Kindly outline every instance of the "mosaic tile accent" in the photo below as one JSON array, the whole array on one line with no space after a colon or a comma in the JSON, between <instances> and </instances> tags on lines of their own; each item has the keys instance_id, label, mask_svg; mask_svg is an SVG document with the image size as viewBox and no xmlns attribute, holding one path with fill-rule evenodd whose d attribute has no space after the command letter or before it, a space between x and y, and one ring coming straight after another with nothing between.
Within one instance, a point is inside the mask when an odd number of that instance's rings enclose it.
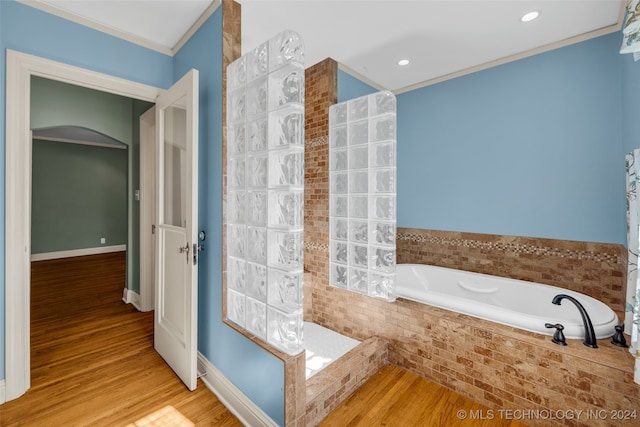
<instances>
[{"instance_id":1,"label":"mosaic tile accent","mask_svg":"<svg viewBox=\"0 0 640 427\"><path fill-rule=\"evenodd\" d=\"M453 239L441 237L427 236L419 234L407 233L398 233L397 240L409 240L413 242L452 246L477 249L481 249L507 253L516 253L540 255L570 259L583 260L590 260L614 264L618 264L621 260L620 255L616 254L555 248L515 243L491 242L481 241L469 239Z\"/></svg>"},{"instance_id":2,"label":"mosaic tile accent","mask_svg":"<svg viewBox=\"0 0 640 427\"><path fill-rule=\"evenodd\" d=\"M329 141L327 136L323 136L314 139L305 141L305 148L310 147L314 147L328 145Z\"/></svg>"},{"instance_id":3,"label":"mosaic tile accent","mask_svg":"<svg viewBox=\"0 0 640 427\"><path fill-rule=\"evenodd\" d=\"M309 249L321 252L325 252L328 253L329 249L328 244L326 243L322 243L305 241L304 243L304 247L305 249Z\"/></svg>"}]
</instances>

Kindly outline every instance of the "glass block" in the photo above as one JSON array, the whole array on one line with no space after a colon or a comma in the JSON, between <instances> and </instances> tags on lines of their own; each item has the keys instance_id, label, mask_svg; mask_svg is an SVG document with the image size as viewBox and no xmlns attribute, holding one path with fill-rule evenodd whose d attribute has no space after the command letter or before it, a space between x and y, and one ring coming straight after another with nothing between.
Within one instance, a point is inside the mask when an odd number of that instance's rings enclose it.
<instances>
[{"instance_id":1,"label":"glass block","mask_svg":"<svg viewBox=\"0 0 640 427\"><path fill-rule=\"evenodd\" d=\"M368 148L367 144L362 146L350 147L349 150L349 167L352 169L360 169L368 167Z\"/></svg>"},{"instance_id":2,"label":"glass block","mask_svg":"<svg viewBox=\"0 0 640 427\"><path fill-rule=\"evenodd\" d=\"M244 328L245 326L245 295L235 291L231 289L227 289L227 318L240 326Z\"/></svg>"},{"instance_id":3,"label":"glass block","mask_svg":"<svg viewBox=\"0 0 640 427\"><path fill-rule=\"evenodd\" d=\"M298 106L289 106L289 107L269 113L269 148L277 148L291 146L298 146L302 147L304 144L304 111L302 107Z\"/></svg>"},{"instance_id":4,"label":"glass block","mask_svg":"<svg viewBox=\"0 0 640 427\"><path fill-rule=\"evenodd\" d=\"M387 273L391 273L395 272L396 258L396 253L395 248L388 248L370 247L371 260L370 267L373 271L374 270Z\"/></svg>"},{"instance_id":5,"label":"glass block","mask_svg":"<svg viewBox=\"0 0 640 427\"><path fill-rule=\"evenodd\" d=\"M287 269L287 270L302 268L303 258L303 231L288 231L268 230L268 250L267 254L268 258L268 265L272 267Z\"/></svg>"},{"instance_id":6,"label":"glass block","mask_svg":"<svg viewBox=\"0 0 640 427\"><path fill-rule=\"evenodd\" d=\"M302 344L302 314L299 312L291 314L285 313L275 308L269 306L267 309L267 319L268 323L267 332L267 342L273 345L288 354L293 355L298 353L303 349Z\"/></svg>"},{"instance_id":7,"label":"glass block","mask_svg":"<svg viewBox=\"0 0 640 427\"><path fill-rule=\"evenodd\" d=\"M349 145L368 144L368 120L363 120L365 121L355 122L349 124Z\"/></svg>"},{"instance_id":8,"label":"glass block","mask_svg":"<svg viewBox=\"0 0 640 427\"><path fill-rule=\"evenodd\" d=\"M348 117L349 121L354 121L368 118L368 107L369 101L368 96L364 96L348 101Z\"/></svg>"},{"instance_id":9,"label":"glass block","mask_svg":"<svg viewBox=\"0 0 640 427\"><path fill-rule=\"evenodd\" d=\"M396 142L388 142L386 143L376 143L370 145L371 149L369 150L370 158L370 163L371 167L390 167L396 165Z\"/></svg>"},{"instance_id":10,"label":"glass block","mask_svg":"<svg viewBox=\"0 0 640 427\"><path fill-rule=\"evenodd\" d=\"M384 91L371 95L369 99L370 103L369 108L370 116L373 116L388 113L396 113L396 98L394 94L388 91Z\"/></svg>"},{"instance_id":11,"label":"glass block","mask_svg":"<svg viewBox=\"0 0 640 427\"><path fill-rule=\"evenodd\" d=\"M238 188L242 189L245 185L245 166L246 166L244 157L238 157L229 159L228 164L228 185L230 189Z\"/></svg>"},{"instance_id":12,"label":"glass block","mask_svg":"<svg viewBox=\"0 0 640 427\"><path fill-rule=\"evenodd\" d=\"M269 305L277 307L285 312L291 313L302 308L302 294L303 272L288 272L275 269L269 269L268 274L268 301Z\"/></svg>"},{"instance_id":13,"label":"glass block","mask_svg":"<svg viewBox=\"0 0 640 427\"><path fill-rule=\"evenodd\" d=\"M348 166L347 161L347 150L341 149L342 150L334 149L336 150L331 149L331 154L330 171L342 171L347 170Z\"/></svg>"},{"instance_id":14,"label":"glass block","mask_svg":"<svg viewBox=\"0 0 640 427\"><path fill-rule=\"evenodd\" d=\"M266 266L249 262L247 265L247 273L246 294L262 302L266 302L267 286L267 270Z\"/></svg>"},{"instance_id":15,"label":"glass block","mask_svg":"<svg viewBox=\"0 0 640 427\"><path fill-rule=\"evenodd\" d=\"M368 193L368 185L369 175L367 170L354 171L349 172L349 193Z\"/></svg>"},{"instance_id":16,"label":"glass block","mask_svg":"<svg viewBox=\"0 0 640 427\"><path fill-rule=\"evenodd\" d=\"M268 70L268 42L265 42L247 54L246 66L247 78L247 82L248 82L256 78L267 74Z\"/></svg>"},{"instance_id":17,"label":"glass block","mask_svg":"<svg viewBox=\"0 0 640 427\"><path fill-rule=\"evenodd\" d=\"M235 123L242 122L245 118L246 109L245 106L245 89L239 89L229 93L228 96L227 115L229 123Z\"/></svg>"},{"instance_id":18,"label":"glass block","mask_svg":"<svg viewBox=\"0 0 640 427\"><path fill-rule=\"evenodd\" d=\"M246 299L246 329L258 337L264 340L266 339L267 316L266 315L266 304L248 297Z\"/></svg>"},{"instance_id":19,"label":"glass block","mask_svg":"<svg viewBox=\"0 0 640 427\"><path fill-rule=\"evenodd\" d=\"M247 223L256 226L266 226L267 222L267 193L260 191L249 191L247 194Z\"/></svg>"},{"instance_id":20,"label":"glass block","mask_svg":"<svg viewBox=\"0 0 640 427\"><path fill-rule=\"evenodd\" d=\"M245 258L246 254L245 247L246 249L246 226L240 225L229 224L227 227L227 243L228 255L240 258Z\"/></svg>"},{"instance_id":21,"label":"glass block","mask_svg":"<svg viewBox=\"0 0 640 427\"><path fill-rule=\"evenodd\" d=\"M368 239L368 222L366 221L351 220L349 223L349 240L356 242L367 243Z\"/></svg>"},{"instance_id":22,"label":"glass block","mask_svg":"<svg viewBox=\"0 0 640 427\"><path fill-rule=\"evenodd\" d=\"M396 217L396 213L395 196L371 196L371 203L372 217L373 219L394 220Z\"/></svg>"},{"instance_id":23,"label":"glass block","mask_svg":"<svg viewBox=\"0 0 640 427\"><path fill-rule=\"evenodd\" d=\"M345 196L335 196L331 195L331 216L340 217L348 217L348 198Z\"/></svg>"},{"instance_id":24,"label":"glass block","mask_svg":"<svg viewBox=\"0 0 640 427\"><path fill-rule=\"evenodd\" d=\"M350 244L350 251L349 264L355 266L363 268L368 268L368 261L369 263L368 254L368 246L366 245Z\"/></svg>"},{"instance_id":25,"label":"glass block","mask_svg":"<svg viewBox=\"0 0 640 427\"><path fill-rule=\"evenodd\" d=\"M393 301L396 299L395 284L395 274L382 274L370 272L370 282L369 295L371 296L385 299L389 301Z\"/></svg>"},{"instance_id":26,"label":"glass block","mask_svg":"<svg viewBox=\"0 0 640 427\"><path fill-rule=\"evenodd\" d=\"M370 141L374 142L389 141L396 141L396 115L385 115L371 120L370 127Z\"/></svg>"},{"instance_id":27,"label":"glass block","mask_svg":"<svg viewBox=\"0 0 640 427\"><path fill-rule=\"evenodd\" d=\"M256 80L248 85L246 91L246 102L247 116L248 118L267 113L267 77L265 76Z\"/></svg>"},{"instance_id":28,"label":"glass block","mask_svg":"<svg viewBox=\"0 0 640 427\"><path fill-rule=\"evenodd\" d=\"M356 292L364 294L368 294L368 274L367 270L363 270L355 268L349 267L348 289Z\"/></svg>"},{"instance_id":29,"label":"glass block","mask_svg":"<svg viewBox=\"0 0 640 427\"><path fill-rule=\"evenodd\" d=\"M348 219L335 219L335 218L331 220L331 238L341 240L347 240L348 236Z\"/></svg>"},{"instance_id":30,"label":"glass block","mask_svg":"<svg viewBox=\"0 0 640 427\"><path fill-rule=\"evenodd\" d=\"M370 174L371 178L371 192L378 193L396 193L396 171L394 167L390 169L372 169Z\"/></svg>"},{"instance_id":31,"label":"glass block","mask_svg":"<svg viewBox=\"0 0 640 427\"><path fill-rule=\"evenodd\" d=\"M244 123L233 125L228 126L228 150L227 155L231 157L245 154L246 145L245 132L245 128Z\"/></svg>"},{"instance_id":32,"label":"glass block","mask_svg":"<svg viewBox=\"0 0 640 427\"><path fill-rule=\"evenodd\" d=\"M267 129L268 129L266 116L254 120L249 122L248 121L247 130L249 144L248 151L263 151L267 149Z\"/></svg>"},{"instance_id":33,"label":"glass block","mask_svg":"<svg viewBox=\"0 0 640 427\"><path fill-rule=\"evenodd\" d=\"M338 173L331 173L331 194L346 194L348 191L348 173L344 172Z\"/></svg>"},{"instance_id":34,"label":"glass block","mask_svg":"<svg viewBox=\"0 0 640 427\"><path fill-rule=\"evenodd\" d=\"M229 191L227 199L227 224L244 224L246 220L246 192L242 191Z\"/></svg>"},{"instance_id":35,"label":"glass block","mask_svg":"<svg viewBox=\"0 0 640 427\"><path fill-rule=\"evenodd\" d=\"M247 259L262 264L266 264L266 228L258 227L247 227Z\"/></svg>"},{"instance_id":36,"label":"glass block","mask_svg":"<svg viewBox=\"0 0 640 427\"><path fill-rule=\"evenodd\" d=\"M263 189L267 189L268 161L267 152L262 153L257 153L249 155L247 161L247 184L250 188Z\"/></svg>"},{"instance_id":37,"label":"glass block","mask_svg":"<svg viewBox=\"0 0 640 427\"><path fill-rule=\"evenodd\" d=\"M357 218L368 219L368 205L369 201L367 196L350 196L349 201L350 216L353 218Z\"/></svg>"},{"instance_id":38,"label":"glass block","mask_svg":"<svg viewBox=\"0 0 640 427\"><path fill-rule=\"evenodd\" d=\"M227 285L231 288L243 292L245 291L246 283L246 261L242 259L232 258L234 257L227 257Z\"/></svg>"},{"instance_id":39,"label":"glass block","mask_svg":"<svg viewBox=\"0 0 640 427\"><path fill-rule=\"evenodd\" d=\"M347 276L348 267L346 266L330 263L330 285L341 288L347 288L347 282L348 274Z\"/></svg>"},{"instance_id":40,"label":"glass block","mask_svg":"<svg viewBox=\"0 0 640 427\"><path fill-rule=\"evenodd\" d=\"M304 65L304 42L299 34L290 30L285 30L277 35L269 41L270 57L270 70L274 70L286 63L291 63L296 62Z\"/></svg>"},{"instance_id":41,"label":"glass block","mask_svg":"<svg viewBox=\"0 0 640 427\"><path fill-rule=\"evenodd\" d=\"M289 64L277 71L273 72L269 75L269 109L272 110L288 104L304 104L304 88L305 90L304 67L300 64Z\"/></svg>"},{"instance_id":42,"label":"glass block","mask_svg":"<svg viewBox=\"0 0 640 427\"><path fill-rule=\"evenodd\" d=\"M303 209L304 199L302 191L270 191L268 198L268 223L269 227L284 228L303 228Z\"/></svg>"},{"instance_id":43,"label":"glass block","mask_svg":"<svg viewBox=\"0 0 640 427\"><path fill-rule=\"evenodd\" d=\"M343 124L347 122L347 102L336 104L330 106L329 113L330 126L338 125Z\"/></svg>"},{"instance_id":44,"label":"glass block","mask_svg":"<svg viewBox=\"0 0 640 427\"><path fill-rule=\"evenodd\" d=\"M296 188L303 188L304 180L304 151L279 150L269 151L269 188L283 187Z\"/></svg>"},{"instance_id":45,"label":"glass block","mask_svg":"<svg viewBox=\"0 0 640 427\"><path fill-rule=\"evenodd\" d=\"M336 241L330 241L330 258L332 262L336 262L344 264L348 264L348 247L347 243Z\"/></svg>"},{"instance_id":46,"label":"glass block","mask_svg":"<svg viewBox=\"0 0 640 427\"><path fill-rule=\"evenodd\" d=\"M347 126L338 126L330 129L330 147L334 148L347 147Z\"/></svg>"},{"instance_id":47,"label":"glass block","mask_svg":"<svg viewBox=\"0 0 640 427\"><path fill-rule=\"evenodd\" d=\"M230 64L227 68L227 78L228 90L233 90L243 86L246 81L246 57L242 56Z\"/></svg>"},{"instance_id":48,"label":"glass block","mask_svg":"<svg viewBox=\"0 0 640 427\"><path fill-rule=\"evenodd\" d=\"M380 222L374 221L371 228L372 230L372 238L371 236L372 243L384 245L396 245L396 226L395 222Z\"/></svg>"}]
</instances>

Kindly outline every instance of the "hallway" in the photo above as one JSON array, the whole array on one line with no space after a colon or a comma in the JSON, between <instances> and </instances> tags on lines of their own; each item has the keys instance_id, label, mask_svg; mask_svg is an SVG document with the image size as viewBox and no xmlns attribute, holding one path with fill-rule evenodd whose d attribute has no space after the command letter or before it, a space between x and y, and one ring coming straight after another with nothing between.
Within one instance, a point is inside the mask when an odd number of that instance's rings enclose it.
<instances>
[{"instance_id":1,"label":"hallway","mask_svg":"<svg viewBox=\"0 0 640 427\"><path fill-rule=\"evenodd\" d=\"M125 252L113 253L32 263L31 310L31 389L22 397L0 406L0 426L86 426L141 425L152 418L177 425L194 425L238 426L242 425L200 381L195 392L189 392L153 348L153 312L141 313L121 300L125 277Z\"/></svg>"}]
</instances>

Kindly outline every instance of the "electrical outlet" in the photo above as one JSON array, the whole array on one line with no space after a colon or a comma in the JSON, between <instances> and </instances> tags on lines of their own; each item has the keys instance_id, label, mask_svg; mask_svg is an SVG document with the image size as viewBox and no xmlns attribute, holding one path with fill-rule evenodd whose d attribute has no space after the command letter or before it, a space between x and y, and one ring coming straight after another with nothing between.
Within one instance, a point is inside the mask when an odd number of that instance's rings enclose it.
<instances>
[{"instance_id":1,"label":"electrical outlet","mask_svg":"<svg viewBox=\"0 0 640 427\"><path fill-rule=\"evenodd\" d=\"M101 245L102 244L105 244L106 242L106 238L102 237L100 240Z\"/></svg>"}]
</instances>

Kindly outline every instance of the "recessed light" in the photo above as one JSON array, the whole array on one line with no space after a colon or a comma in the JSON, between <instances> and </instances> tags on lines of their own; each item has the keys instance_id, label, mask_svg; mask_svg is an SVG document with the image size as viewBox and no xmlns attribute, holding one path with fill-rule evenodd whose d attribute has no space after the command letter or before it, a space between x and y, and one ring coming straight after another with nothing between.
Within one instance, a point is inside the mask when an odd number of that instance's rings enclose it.
<instances>
[{"instance_id":1,"label":"recessed light","mask_svg":"<svg viewBox=\"0 0 640 427\"><path fill-rule=\"evenodd\" d=\"M529 22L534 20L538 18L540 14L538 11L533 11L527 13L520 18L521 22Z\"/></svg>"},{"instance_id":2,"label":"recessed light","mask_svg":"<svg viewBox=\"0 0 640 427\"><path fill-rule=\"evenodd\" d=\"M410 62L410 60L408 59L402 59L398 61L398 65L401 66L405 66L409 64Z\"/></svg>"}]
</instances>

